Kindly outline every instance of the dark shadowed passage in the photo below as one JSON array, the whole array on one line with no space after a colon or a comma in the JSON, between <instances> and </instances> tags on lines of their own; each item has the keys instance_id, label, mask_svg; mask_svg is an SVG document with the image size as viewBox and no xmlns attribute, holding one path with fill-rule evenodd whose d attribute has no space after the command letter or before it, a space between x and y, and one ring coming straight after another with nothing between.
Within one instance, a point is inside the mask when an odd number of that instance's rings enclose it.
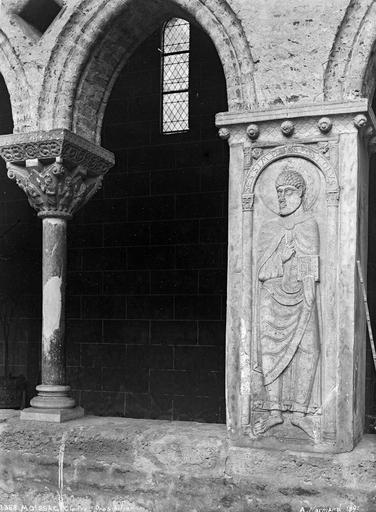
<instances>
[{"instance_id":1,"label":"dark shadowed passage","mask_svg":"<svg viewBox=\"0 0 376 512\"><path fill-rule=\"evenodd\" d=\"M4 356L7 361L7 374L13 377L18 377L22 376L27 379L27 394L28 398L32 397L39 378L41 331L41 293L40 289L41 275L41 226L35 212L28 203L22 190L13 183L7 176L7 171L5 161L0 158L0 280L1 284L0 295L0 375L4 375ZM11 105L8 91L2 75L0 75L0 134L5 135L13 132L13 123ZM6 354L3 349L5 339L9 348Z\"/></svg>"},{"instance_id":2,"label":"dark shadowed passage","mask_svg":"<svg viewBox=\"0 0 376 512\"><path fill-rule=\"evenodd\" d=\"M213 44L201 30L191 25L190 73L189 77L190 129L186 133L161 134L160 104L161 100L161 29L148 38L132 56L117 79L108 104L103 127L103 146L116 153L116 165L105 178L103 188L71 223L69 232L68 325L67 339L68 379L80 404L89 414L213 422L225 422L224 376L227 243L228 144L218 138L214 120L215 113L227 110L225 82L222 67Z\"/></svg>"}]
</instances>

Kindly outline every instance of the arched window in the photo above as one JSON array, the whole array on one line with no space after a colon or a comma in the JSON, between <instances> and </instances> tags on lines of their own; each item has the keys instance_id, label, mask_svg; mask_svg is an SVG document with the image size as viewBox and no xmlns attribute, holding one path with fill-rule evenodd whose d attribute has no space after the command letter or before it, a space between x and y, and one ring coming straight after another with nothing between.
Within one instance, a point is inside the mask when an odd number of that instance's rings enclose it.
<instances>
[{"instance_id":1,"label":"arched window","mask_svg":"<svg viewBox=\"0 0 376 512\"><path fill-rule=\"evenodd\" d=\"M163 134L168 134L189 131L189 63L190 41L190 25L186 20L178 18L171 18L164 26L162 32L162 60L161 64L162 74L161 123L161 129Z\"/></svg>"}]
</instances>

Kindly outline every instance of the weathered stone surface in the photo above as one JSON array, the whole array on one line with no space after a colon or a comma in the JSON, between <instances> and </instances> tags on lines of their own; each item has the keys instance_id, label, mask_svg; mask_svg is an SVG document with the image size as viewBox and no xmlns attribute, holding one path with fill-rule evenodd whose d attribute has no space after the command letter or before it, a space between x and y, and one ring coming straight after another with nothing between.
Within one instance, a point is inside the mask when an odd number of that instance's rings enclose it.
<instances>
[{"instance_id":1,"label":"weathered stone surface","mask_svg":"<svg viewBox=\"0 0 376 512\"><path fill-rule=\"evenodd\" d=\"M254 269L249 261L252 253L253 215L259 228L257 177L276 161L285 158L308 160L325 175L326 205L323 192L317 217L328 215L326 224L321 217L320 248L325 277L316 286L323 289L325 316L322 343L323 378L321 387L324 412L321 426L320 450L350 451L362 435L364 411L364 323L354 271L357 258L366 263L366 209L367 154L360 130L364 118L353 119L351 107L341 113L315 109L308 122L303 111L291 121L291 105L355 99L362 96L369 99L375 88L375 60L372 51L375 41L376 4L370 0L299 1L193 0L154 1L144 0L73 0L67 3L43 37L17 17L25 0L13 0L1 3L0 70L6 79L11 98L16 133L63 128L84 134L89 139L98 143L108 96L121 65L138 44L168 16L185 16L205 29L214 42L223 64L230 112L245 112L245 117L222 126L221 135L229 140L231 146L230 185L229 303L227 321L228 427L232 434L244 433L254 409L250 406L251 341L253 325L249 313L253 306ZM217 461L218 445L199 443L199 436L190 438L197 443L184 445L169 431L152 438L142 430L136 437L142 445L127 449L137 468L120 468L131 475L128 482L116 484L124 496L124 507L135 510L185 508L176 496L185 492L191 509L269 510L272 503L281 510L290 510L299 505L295 498L305 496L308 503L321 504L320 499L340 499L343 505L354 503L370 510L374 508L372 491L363 488L361 495L350 481L356 471L352 461L332 456L327 464L317 455L320 468L325 467L326 484L318 490L306 487L310 481L298 476L296 467L311 467L309 461L282 451L270 459L251 442L247 451L233 452L240 462L242 452L254 462L260 457L259 474L267 473L269 479L256 484L247 477L238 487L211 474L211 460ZM69 492L82 492L82 503L90 508L94 501L108 503L115 480L106 479L108 466L97 464L98 449L112 451L97 432L88 443L95 447L87 466L68 469ZM17 478L3 478L18 494L23 476L24 464L35 477L34 493L50 488L40 499L47 503L57 493L47 467L54 467L46 450L44 463L30 455L15 455L6 460ZM29 144L25 137L23 149L8 146L4 155L11 165L45 156L45 147ZM280 488L269 478L278 467L283 474L287 466L289 478ZM17 437L27 445L32 426L19 428L10 421ZM199 466L209 473L198 482L193 476L178 478ZM225 451L228 463L212 462L219 473L230 471L232 455ZM328 489L334 477L329 464L346 477ZM56 155L48 149L47 156L68 158L62 147L58 146ZM270 111L256 119L248 113L263 108ZM286 106L284 117L269 110L276 106ZM56 440L50 444L58 452L68 445ZM147 486L137 487L140 475L148 474ZM75 165L79 159L75 147L69 154ZM299 448L312 448L312 442L304 438ZM19 182L27 178L25 169L21 165ZM159 482L166 475L173 475L168 484ZM260 445L270 448L270 439L263 439ZM257 129L252 127L247 137L246 127L257 122ZM87 487L79 489L77 474ZM327 114L333 115L328 123L321 120ZM284 445L297 446L295 438ZM86 495L88 488L93 489L93 498ZM322 483L318 476L314 486ZM226 482L226 493L221 487Z\"/></svg>"},{"instance_id":2,"label":"weathered stone surface","mask_svg":"<svg viewBox=\"0 0 376 512\"><path fill-rule=\"evenodd\" d=\"M218 114L217 125L229 131L229 144L233 152L230 178L238 192L230 200L230 295L228 303L227 320L234 328L228 330L227 383L228 427L235 444L242 446L338 452L350 451L363 434L364 388L359 376L364 374L364 339L365 318L359 289L349 284L354 282L357 258L364 265L366 249L355 250L364 236L365 210L354 200L360 177L356 170L366 173L367 166L363 148L356 145L360 137L364 137L367 124L372 125L372 116L367 116L367 103L361 101L345 104L325 104L304 108L290 109L288 117L294 119L294 135L287 140L281 123L286 111ZM256 123L260 134L252 142L248 135L249 123ZM330 114L330 130L320 128L323 116ZM236 271L232 274L231 261L236 262ZM352 381L357 374L356 386Z\"/></svg>"},{"instance_id":3,"label":"weathered stone surface","mask_svg":"<svg viewBox=\"0 0 376 512\"><path fill-rule=\"evenodd\" d=\"M67 3L42 37L18 16L24 2L12 0L1 4L2 36L0 71L6 76L14 110L16 132L63 127L76 130L80 127L90 136L98 140L107 92L119 64L159 22L162 16L178 15L193 19L208 32L215 43L225 69L230 109L234 110L320 102L327 98L331 100L352 99L372 93L374 84L373 61L370 57L374 41L375 5L371 0L337 0L329 5L326 0L281 2L274 0L266 4L261 0L250 3L245 0L219 0L201 1L175 0L169 3L126 0L109 3L104 0L75 0Z\"/></svg>"},{"instance_id":4,"label":"weathered stone surface","mask_svg":"<svg viewBox=\"0 0 376 512\"><path fill-rule=\"evenodd\" d=\"M234 512L299 511L304 507L338 507L353 506L364 512L372 512L376 505L376 491L374 484L376 473L375 441L373 436L367 436L352 453L339 455L323 455L228 447L225 426L191 423L89 417L63 425L22 422L13 417L0 425L0 502L3 506L42 505L58 506L58 502L89 512L100 506L108 510L163 512L172 510L205 512L217 510ZM59 459L63 478L59 481Z\"/></svg>"}]
</instances>

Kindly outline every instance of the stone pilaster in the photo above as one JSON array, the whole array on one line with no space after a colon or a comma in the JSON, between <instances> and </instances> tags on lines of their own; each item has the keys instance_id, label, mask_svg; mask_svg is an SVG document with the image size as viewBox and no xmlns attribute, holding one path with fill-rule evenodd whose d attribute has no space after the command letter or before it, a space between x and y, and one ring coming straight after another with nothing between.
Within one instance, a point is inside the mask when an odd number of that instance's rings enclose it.
<instances>
[{"instance_id":1,"label":"stone pilaster","mask_svg":"<svg viewBox=\"0 0 376 512\"><path fill-rule=\"evenodd\" d=\"M31 408L21 411L21 418L62 422L83 415L83 409L76 407L74 399L69 396L70 387L66 384L65 369L65 349L64 345L65 325L66 248L67 221L91 198L100 187L104 176L114 163L113 154L66 130L53 130L48 132L40 132L0 137L0 155L7 163L8 175L25 193L31 206L36 210L43 223L43 289L42 293L43 307L42 332L42 383L36 387L38 395L31 400Z\"/></svg>"},{"instance_id":2,"label":"stone pilaster","mask_svg":"<svg viewBox=\"0 0 376 512\"><path fill-rule=\"evenodd\" d=\"M356 270L357 259L365 271L367 262L367 215L368 143L374 132L375 120L366 100L346 103L331 103L247 113L218 113L216 120L220 136L230 144L229 239L226 373L228 429L235 445L307 451L338 452L350 451L362 436L364 417L365 350L366 339L365 318Z\"/></svg>"}]
</instances>

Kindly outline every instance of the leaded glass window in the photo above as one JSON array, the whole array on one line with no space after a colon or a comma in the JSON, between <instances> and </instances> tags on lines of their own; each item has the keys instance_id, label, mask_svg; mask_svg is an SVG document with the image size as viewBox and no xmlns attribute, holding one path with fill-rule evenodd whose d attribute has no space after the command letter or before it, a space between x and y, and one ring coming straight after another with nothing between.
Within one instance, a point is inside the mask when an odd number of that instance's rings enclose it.
<instances>
[{"instance_id":1,"label":"leaded glass window","mask_svg":"<svg viewBox=\"0 0 376 512\"><path fill-rule=\"evenodd\" d=\"M186 20L178 18L171 18L164 26L162 36L162 103L161 107L162 113L161 117L162 133L166 134L182 132L189 130L189 62L190 40L190 25Z\"/></svg>"}]
</instances>

